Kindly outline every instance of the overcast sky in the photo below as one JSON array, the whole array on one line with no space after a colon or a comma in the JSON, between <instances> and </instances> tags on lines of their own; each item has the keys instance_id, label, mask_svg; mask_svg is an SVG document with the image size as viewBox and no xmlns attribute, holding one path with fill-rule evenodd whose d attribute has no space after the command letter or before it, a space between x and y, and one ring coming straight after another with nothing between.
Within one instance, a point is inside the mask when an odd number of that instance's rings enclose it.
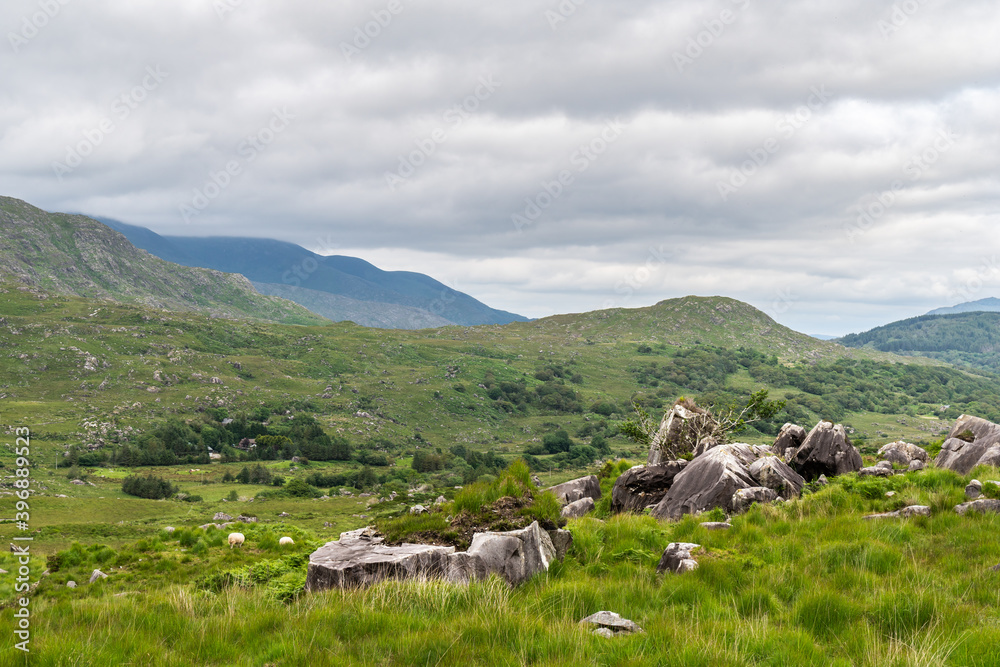
<instances>
[{"instance_id":1,"label":"overcast sky","mask_svg":"<svg viewBox=\"0 0 1000 667\"><path fill-rule=\"evenodd\" d=\"M752 303L785 324L808 333L844 334L963 301L1000 295L1000 122L1000 2L767 0L650 2L643 0L372 0L345 2L226 0L6 0L0 8L0 192L48 209L112 217L170 235L243 235L285 239L325 254L353 254L386 268L421 271L496 307L534 317L615 306L637 307L688 294L729 296Z\"/></svg>"}]
</instances>

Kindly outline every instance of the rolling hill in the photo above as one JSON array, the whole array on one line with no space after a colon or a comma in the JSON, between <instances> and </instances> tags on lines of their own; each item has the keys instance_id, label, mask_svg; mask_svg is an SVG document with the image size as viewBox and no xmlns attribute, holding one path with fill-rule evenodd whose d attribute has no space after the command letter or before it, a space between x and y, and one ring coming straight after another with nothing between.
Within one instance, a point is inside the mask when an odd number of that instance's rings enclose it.
<instances>
[{"instance_id":1,"label":"rolling hill","mask_svg":"<svg viewBox=\"0 0 1000 667\"><path fill-rule=\"evenodd\" d=\"M221 317L257 319L297 324L321 324L324 319L289 301L259 294L244 276L219 271L187 267L165 261L137 248L123 235L86 216L49 213L14 198L0 197L0 276L57 294L110 300L178 311L198 311Z\"/></svg>"},{"instance_id":2,"label":"rolling hill","mask_svg":"<svg viewBox=\"0 0 1000 667\"><path fill-rule=\"evenodd\" d=\"M97 218L128 237L133 244L165 260L187 266L200 267L244 275L254 283L262 293L280 295L331 319L384 328L413 329L449 323L468 326L528 321L525 317L493 308L424 274L402 271L385 271L361 259L344 256L323 256L291 243L268 239L232 237L164 237L144 228L105 218ZM316 293L326 293L339 298L327 299Z\"/></svg>"}]
</instances>

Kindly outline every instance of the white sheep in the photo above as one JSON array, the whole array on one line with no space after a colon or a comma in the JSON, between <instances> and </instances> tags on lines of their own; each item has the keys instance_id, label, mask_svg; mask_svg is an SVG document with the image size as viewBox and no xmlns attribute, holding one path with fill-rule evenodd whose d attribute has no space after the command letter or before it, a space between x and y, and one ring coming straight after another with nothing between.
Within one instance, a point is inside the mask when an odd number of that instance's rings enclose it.
<instances>
[{"instance_id":1,"label":"white sheep","mask_svg":"<svg viewBox=\"0 0 1000 667\"><path fill-rule=\"evenodd\" d=\"M288 545L294 545L294 542L292 538L287 536L283 536L285 537L281 537L279 541L279 545L283 546Z\"/></svg>"},{"instance_id":2,"label":"white sheep","mask_svg":"<svg viewBox=\"0 0 1000 667\"><path fill-rule=\"evenodd\" d=\"M231 549L235 546L242 546L245 540L245 536L241 533L231 533L228 537L228 542Z\"/></svg>"}]
</instances>

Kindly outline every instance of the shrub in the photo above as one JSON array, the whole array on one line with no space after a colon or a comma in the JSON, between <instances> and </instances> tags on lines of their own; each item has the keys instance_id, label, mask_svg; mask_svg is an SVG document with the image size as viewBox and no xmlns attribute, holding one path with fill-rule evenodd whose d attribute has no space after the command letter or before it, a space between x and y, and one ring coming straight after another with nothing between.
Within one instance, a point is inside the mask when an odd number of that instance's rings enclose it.
<instances>
[{"instance_id":1,"label":"shrub","mask_svg":"<svg viewBox=\"0 0 1000 667\"><path fill-rule=\"evenodd\" d=\"M171 497L176 493L178 489L162 478L153 476L150 474L144 477L136 475L129 476L122 482L122 491L126 494L142 498L151 499L162 499Z\"/></svg>"}]
</instances>

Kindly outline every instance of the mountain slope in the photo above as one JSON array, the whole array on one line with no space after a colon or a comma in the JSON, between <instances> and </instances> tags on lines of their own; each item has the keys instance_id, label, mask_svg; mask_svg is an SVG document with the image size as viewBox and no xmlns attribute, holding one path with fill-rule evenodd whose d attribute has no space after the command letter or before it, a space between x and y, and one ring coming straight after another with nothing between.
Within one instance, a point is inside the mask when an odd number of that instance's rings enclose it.
<instances>
[{"instance_id":1,"label":"mountain slope","mask_svg":"<svg viewBox=\"0 0 1000 667\"><path fill-rule=\"evenodd\" d=\"M49 213L16 199L0 196L0 274L30 285L57 293L140 304L164 309L202 311L218 316L267 320L297 324L318 324L326 321L298 305L282 299L260 295L245 277L212 270L194 269L167 262L133 246L123 235L86 216Z\"/></svg>"},{"instance_id":2,"label":"mountain slope","mask_svg":"<svg viewBox=\"0 0 1000 667\"><path fill-rule=\"evenodd\" d=\"M865 347L898 354L924 356L959 365L996 371L1000 369L1000 313L986 312L968 312L945 315L925 315L892 323L858 334L851 334L836 341L845 346L855 348Z\"/></svg>"},{"instance_id":3,"label":"mountain slope","mask_svg":"<svg viewBox=\"0 0 1000 667\"><path fill-rule=\"evenodd\" d=\"M108 219L98 219L124 234L136 245L157 256L172 262L242 274L256 283L299 287L349 298L357 301L387 304L426 311L422 318L429 322L441 318L451 323L463 325L500 324L528 320L522 316L491 308L468 295L453 289L424 274L400 271L384 271L361 259L343 256L323 256L291 243L268 239L232 237L163 237L149 230ZM408 322L410 317L400 319L388 313L399 312L398 308L386 308L386 314L378 317L394 322L393 326ZM358 318L370 320L374 312L370 305L357 314ZM344 319L355 321L355 311L346 308ZM296 300L299 293L295 290L283 290L289 299Z\"/></svg>"},{"instance_id":4,"label":"mountain slope","mask_svg":"<svg viewBox=\"0 0 1000 667\"><path fill-rule=\"evenodd\" d=\"M996 298L986 298L980 300L958 304L954 306L939 308L928 312L927 315L937 315L952 314L970 312L1000 312L1000 299Z\"/></svg>"}]
</instances>

